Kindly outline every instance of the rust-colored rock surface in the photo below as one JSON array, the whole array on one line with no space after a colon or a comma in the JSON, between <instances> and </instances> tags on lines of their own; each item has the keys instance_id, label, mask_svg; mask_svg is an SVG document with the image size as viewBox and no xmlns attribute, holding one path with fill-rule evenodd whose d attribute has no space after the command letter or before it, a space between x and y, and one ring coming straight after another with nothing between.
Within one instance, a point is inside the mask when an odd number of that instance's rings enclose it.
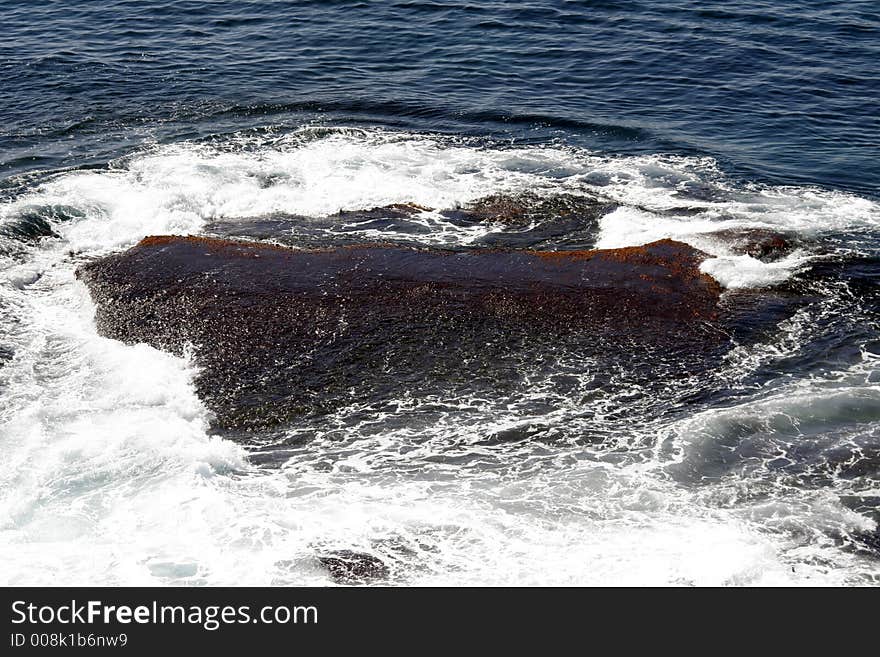
<instances>
[{"instance_id":1,"label":"rust-colored rock surface","mask_svg":"<svg viewBox=\"0 0 880 657\"><path fill-rule=\"evenodd\" d=\"M701 325L715 317L721 287L698 269L705 254L671 239L625 249L557 252L494 250L460 251L428 250L381 244L299 250L268 244L196 237L159 236L146 238L130 250L83 265L77 274L88 286L97 307L96 320L101 334L128 342L143 342L178 353L191 344L202 369L197 386L217 415L219 426L243 428L279 422L302 413L319 412L356 399L382 399L415 389L428 380L471 384L467 377L485 377L486 385L502 387L516 376L517 364L537 343L562 344L600 354L624 343L666 340L680 346L683 334L693 334L695 345L705 336Z\"/></svg>"},{"instance_id":2,"label":"rust-colored rock surface","mask_svg":"<svg viewBox=\"0 0 880 657\"><path fill-rule=\"evenodd\" d=\"M709 276L698 271L705 254L685 244L666 239L641 246L606 250L550 251L454 251L419 249L380 244L301 250L272 244L187 236L149 236L129 250L83 266L78 273L94 291L108 285L118 289L145 290L176 289L183 283L210 288L212 292L265 294L270 293L332 294L350 302L353 293L366 290L372 293L390 289L420 293L425 285L460 288L460 294L479 302L486 294L507 293L538 297L555 294L561 306L570 305L585 308L602 301L606 291L614 291L613 304L619 312L625 299L639 303L638 312L673 318L712 317L721 287Z\"/></svg>"}]
</instances>

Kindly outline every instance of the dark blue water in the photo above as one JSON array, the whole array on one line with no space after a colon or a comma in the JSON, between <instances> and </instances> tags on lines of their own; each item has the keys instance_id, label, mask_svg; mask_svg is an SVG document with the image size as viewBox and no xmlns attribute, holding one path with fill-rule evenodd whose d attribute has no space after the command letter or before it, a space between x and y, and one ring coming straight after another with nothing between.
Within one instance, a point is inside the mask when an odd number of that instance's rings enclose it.
<instances>
[{"instance_id":1,"label":"dark blue water","mask_svg":"<svg viewBox=\"0 0 880 657\"><path fill-rule=\"evenodd\" d=\"M729 173L776 183L811 183L873 195L878 194L880 127L880 13L874 0L839 2L792 1L704 2L671 1L423 2L225 2L51 1L39 3L6 0L0 9L4 38L0 48L0 171L7 176L27 170L100 163L147 140L165 141L307 118L423 130L496 136L529 142L552 139L618 152L670 152L716 156Z\"/></svg>"}]
</instances>

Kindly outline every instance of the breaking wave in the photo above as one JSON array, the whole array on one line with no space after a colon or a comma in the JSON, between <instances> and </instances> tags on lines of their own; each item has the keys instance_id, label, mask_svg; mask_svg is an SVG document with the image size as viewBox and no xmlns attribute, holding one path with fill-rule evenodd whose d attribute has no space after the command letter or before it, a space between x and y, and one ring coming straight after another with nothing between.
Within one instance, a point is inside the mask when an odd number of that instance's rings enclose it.
<instances>
[{"instance_id":1,"label":"breaking wave","mask_svg":"<svg viewBox=\"0 0 880 657\"><path fill-rule=\"evenodd\" d=\"M1 578L8 584L328 584L315 554L339 548L375 554L390 566L392 581L416 584L829 584L877 582L877 530L880 399L875 299L837 281L804 279L816 264L845 262L868 255L880 220L880 205L850 194L817 188L768 186L728 179L712 159L666 155L614 156L559 145L518 147L479 140L375 130L308 127L289 132L229 136L149 147L99 168L48 173L0 203L0 440L7 462L0 475ZM142 345L124 345L96 335L88 295L72 274L83 260L131 245L150 234L203 232L219 220L234 226L272 217L286 232L279 240L396 240L454 248L480 245L504 226L456 221L443 212L492 194L585 195L610 204L593 230L564 236L565 247L617 247L672 236L712 255L702 266L734 294L801 283L817 298L756 343L736 346L707 382L685 378L648 392L631 387L625 373L601 371L564 353L548 353L546 367L531 373L508 398L460 399L400 396L376 408L353 404L250 448L211 435L210 415L194 392L192 363ZM777 231L792 237L798 248L769 263L734 251L719 235L728 229ZM369 217L339 223L338 212L413 202L424 209L380 227ZM558 248L560 236L548 236L540 246ZM692 399L700 385L714 394Z\"/></svg>"}]
</instances>

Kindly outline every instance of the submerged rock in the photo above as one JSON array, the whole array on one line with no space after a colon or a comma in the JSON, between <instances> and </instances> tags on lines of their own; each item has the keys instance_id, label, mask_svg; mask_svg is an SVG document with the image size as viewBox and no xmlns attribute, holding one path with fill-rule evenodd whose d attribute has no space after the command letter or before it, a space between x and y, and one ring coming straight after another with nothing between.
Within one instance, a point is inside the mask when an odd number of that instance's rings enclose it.
<instances>
[{"instance_id":1,"label":"submerged rock","mask_svg":"<svg viewBox=\"0 0 880 657\"><path fill-rule=\"evenodd\" d=\"M403 234L412 233L414 237L422 233L423 228L409 220L424 212L431 212L431 208L412 203L398 203L364 209L344 210L324 216L309 216L281 213L250 218L232 217L218 217L205 226L206 233L223 239L236 238L267 240L300 246L309 244L326 245L329 238L338 242L354 240L364 241L358 234L362 230L396 231Z\"/></svg>"},{"instance_id":2,"label":"submerged rock","mask_svg":"<svg viewBox=\"0 0 880 657\"><path fill-rule=\"evenodd\" d=\"M334 581L339 584L365 584L387 579L390 571L386 565L378 558L370 554L344 550L341 550L318 556L318 560L329 573Z\"/></svg>"},{"instance_id":3,"label":"submerged rock","mask_svg":"<svg viewBox=\"0 0 880 657\"><path fill-rule=\"evenodd\" d=\"M590 248L595 244L601 217L616 207L608 201L589 195L562 194L543 196L531 193L487 196L453 208L432 208L412 203L399 203L363 209L342 210L333 214L307 217L282 213L251 218L221 217L207 224L204 230L209 235L227 239L241 238L266 240L298 246L325 246L329 243L338 245L362 243L364 231L394 235L396 241L412 239L414 244L423 244L425 237L437 232L471 229L476 226L483 226L486 232L478 236L472 234L468 237L472 246L498 248Z\"/></svg>"},{"instance_id":4,"label":"submerged rock","mask_svg":"<svg viewBox=\"0 0 880 657\"><path fill-rule=\"evenodd\" d=\"M466 218L475 221L498 223L510 226L518 226L549 221L560 222L575 220L582 222L593 222L616 206L591 196L567 194L561 194L543 197L532 193L519 194L502 194L492 195L478 199L453 210L447 210L443 213L451 217Z\"/></svg>"},{"instance_id":5,"label":"submerged rock","mask_svg":"<svg viewBox=\"0 0 880 657\"><path fill-rule=\"evenodd\" d=\"M426 211L431 211L431 208L412 203L396 203L387 206L375 207L370 209L360 210L344 210L330 216L336 219L351 220L384 219L389 219L411 217Z\"/></svg>"},{"instance_id":6,"label":"submerged rock","mask_svg":"<svg viewBox=\"0 0 880 657\"><path fill-rule=\"evenodd\" d=\"M590 195L561 194L542 196L532 193L493 195L481 198L457 208L441 212L448 219L455 222L488 224L494 227L493 231L480 240L481 245L503 248L545 248L548 244L556 248L590 248L596 243L600 218L617 207L613 203Z\"/></svg>"},{"instance_id":7,"label":"submerged rock","mask_svg":"<svg viewBox=\"0 0 880 657\"><path fill-rule=\"evenodd\" d=\"M754 228L728 229L711 233L713 237L725 243L735 254L748 255L756 259L767 262L775 261L791 253L794 249L794 245L789 237L779 232L767 229Z\"/></svg>"},{"instance_id":8,"label":"submerged rock","mask_svg":"<svg viewBox=\"0 0 880 657\"><path fill-rule=\"evenodd\" d=\"M257 243L194 237L148 237L130 250L82 265L77 274L88 286L97 307L96 322L101 334L131 343L144 342L179 354L191 344L200 370L196 384L222 427L240 429L270 425L307 413L323 412L345 403L378 401L443 385L454 394L471 394L478 388L500 392L520 375L523 365L544 358L561 344L593 355L631 353L641 359L649 344L667 344L662 357L683 346L696 354L720 334L706 330L704 324L716 317L721 286L698 268L706 255L684 244L666 239L639 247L590 251L531 251L485 250L451 252L379 244L304 250Z\"/></svg>"}]
</instances>

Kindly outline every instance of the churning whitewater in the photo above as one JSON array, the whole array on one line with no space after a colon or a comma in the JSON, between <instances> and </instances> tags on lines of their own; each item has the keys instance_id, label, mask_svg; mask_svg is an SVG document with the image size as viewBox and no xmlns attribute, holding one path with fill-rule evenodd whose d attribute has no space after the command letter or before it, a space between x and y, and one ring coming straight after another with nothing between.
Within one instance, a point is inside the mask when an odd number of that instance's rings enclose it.
<instances>
[{"instance_id":1,"label":"churning whitewater","mask_svg":"<svg viewBox=\"0 0 880 657\"><path fill-rule=\"evenodd\" d=\"M880 216L878 203L849 193L804 186L775 186L733 180L711 158L664 155L610 155L555 143L529 146L401 131L307 126L292 130L270 129L146 147L101 166L22 174L4 189L0 209L0 440L5 458L0 474L0 571L5 584L165 584L260 585L333 583L319 557L344 550L374 556L388 567L387 584L678 584L711 585L878 583L880 353L875 282L869 269ZM90 294L73 273L82 264L132 246L147 235L241 236L295 247L380 242L458 249L511 245L545 250L634 246L669 237L709 254L701 268L722 284L726 300L798 295L798 304L745 343L734 343L712 372L649 380L549 345L500 396L454 396L427 381L402 385L391 398L361 399L270 431L237 437L216 432L212 414L195 390L195 360L98 336ZM606 209L591 225L543 226L541 217L519 225L460 221L450 212L489 195L599 198ZM761 259L734 249L725 234L773 230L793 245L777 258ZM358 211L406 203L419 211L389 218Z\"/></svg>"}]
</instances>

